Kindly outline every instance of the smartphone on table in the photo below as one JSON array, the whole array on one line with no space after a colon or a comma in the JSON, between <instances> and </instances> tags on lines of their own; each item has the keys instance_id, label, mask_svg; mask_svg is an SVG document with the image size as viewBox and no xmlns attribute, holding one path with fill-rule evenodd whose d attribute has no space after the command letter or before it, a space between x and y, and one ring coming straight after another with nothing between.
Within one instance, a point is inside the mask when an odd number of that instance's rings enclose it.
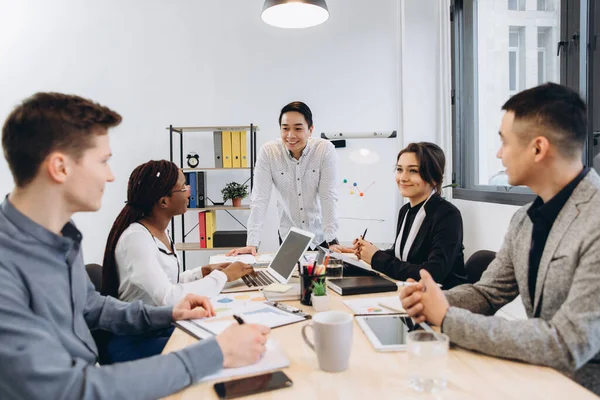
<instances>
[{"instance_id":1,"label":"smartphone on table","mask_svg":"<svg viewBox=\"0 0 600 400\"><path fill-rule=\"evenodd\" d=\"M220 399L231 399L258 393L265 392L282 388L291 387L293 383L286 374L281 371L276 371L276 372L240 379L224 382L214 384L214 388Z\"/></svg>"}]
</instances>

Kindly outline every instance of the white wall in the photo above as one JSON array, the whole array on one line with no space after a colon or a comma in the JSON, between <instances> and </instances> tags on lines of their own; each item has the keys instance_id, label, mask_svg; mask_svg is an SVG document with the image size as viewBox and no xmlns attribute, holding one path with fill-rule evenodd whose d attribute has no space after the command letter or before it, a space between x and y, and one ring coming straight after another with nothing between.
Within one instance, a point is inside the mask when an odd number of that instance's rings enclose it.
<instances>
[{"instance_id":1,"label":"white wall","mask_svg":"<svg viewBox=\"0 0 600 400\"><path fill-rule=\"evenodd\" d=\"M79 94L111 107L123 115L123 123L111 133L113 153L112 167L118 179L106 189L102 210L75 218L84 235L84 255L87 262L101 262L106 236L125 199L127 178L135 166L150 159L168 158L168 136L164 128L169 125L259 124L259 145L278 136L277 116L281 107L292 100L303 100L313 109L316 131L394 129L399 126L398 72L399 2L395 0L328 0L331 19L321 26L304 30L282 30L265 25L259 18L263 0L177 0L107 0L100 2L69 0L0 0L0 89L0 115L2 120L20 100L38 91L57 91ZM274 207L264 237L265 248L275 248L276 220ZM12 181L6 163L0 160L0 194L11 191ZM422 77L420 71L430 60L418 58L419 49L414 46L414 79ZM432 132L429 127L416 120L410 132ZM410 21L410 29L424 29L419 21ZM421 84L412 80L409 84L416 94ZM413 9L420 8L420 1L411 0ZM395 219L396 209L389 213Z\"/></svg>"},{"instance_id":2,"label":"white wall","mask_svg":"<svg viewBox=\"0 0 600 400\"><path fill-rule=\"evenodd\" d=\"M462 215L464 227L464 236L465 256L468 257L475 251L485 249L487 250L498 251L502 243L509 224L513 215L519 207L515 206L470 201L454 199L452 202L458 207Z\"/></svg>"}]
</instances>

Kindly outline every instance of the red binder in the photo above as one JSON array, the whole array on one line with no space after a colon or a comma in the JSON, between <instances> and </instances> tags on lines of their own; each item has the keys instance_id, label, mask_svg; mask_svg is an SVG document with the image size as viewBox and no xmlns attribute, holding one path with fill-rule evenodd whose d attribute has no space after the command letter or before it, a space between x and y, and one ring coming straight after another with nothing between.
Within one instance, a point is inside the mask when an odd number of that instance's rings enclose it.
<instances>
[{"instance_id":1,"label":"red binder","mask_svg":"<svg viewBox=\"0 0 600 400\"><path fill-rule=\"evenodd\" d=\"M206 219L205 212L200 212L198 213L199 227L200 248L207 248L206 241Z\"/></svg>"}]
</instances>

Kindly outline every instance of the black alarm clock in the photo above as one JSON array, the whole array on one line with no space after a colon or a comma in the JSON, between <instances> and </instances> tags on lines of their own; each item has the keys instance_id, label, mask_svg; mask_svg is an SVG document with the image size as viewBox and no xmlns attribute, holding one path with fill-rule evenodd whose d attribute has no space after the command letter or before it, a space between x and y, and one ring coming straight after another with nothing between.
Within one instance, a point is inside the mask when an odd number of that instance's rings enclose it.
<instances>
[{"instance_id":1,"label":"black alarm clock","mask_svg":"<svg viewBox=\"0 0 600 400\"><path fill-rule=\"evenodd\" d=\"M199 157L196 153L192 152L187 155L187 163L190 168L196 168L199 164Z\"/></svg>"}]
</instances>

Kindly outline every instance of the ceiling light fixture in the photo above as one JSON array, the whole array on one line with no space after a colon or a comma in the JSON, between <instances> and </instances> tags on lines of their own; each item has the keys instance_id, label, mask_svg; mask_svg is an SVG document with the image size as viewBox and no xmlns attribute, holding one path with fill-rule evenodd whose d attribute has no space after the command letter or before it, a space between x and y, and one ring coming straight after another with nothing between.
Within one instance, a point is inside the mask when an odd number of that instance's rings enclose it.
<instances>
[{"instance_id":1,"label":"ceiling light fixture","mask_svg":"<svg viewBox=\"0 0 600 400\"><path fill-rule=\"evenodd\" d=\"M329 12L325 0L265 0L261 17L264 22L270 25L281 28L305 28L318 25L326 21L329 17Z\"/></svg>"}]
</instances>

